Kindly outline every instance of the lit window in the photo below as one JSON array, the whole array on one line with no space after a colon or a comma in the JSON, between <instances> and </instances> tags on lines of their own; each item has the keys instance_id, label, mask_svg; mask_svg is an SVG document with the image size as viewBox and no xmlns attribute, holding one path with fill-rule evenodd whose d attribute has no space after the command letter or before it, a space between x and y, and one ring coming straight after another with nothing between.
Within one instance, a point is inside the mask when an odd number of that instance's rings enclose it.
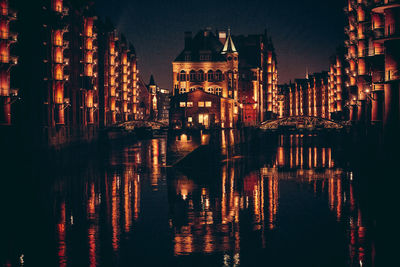
<instances>
[{"instance_id":1,"label":"lit window","mask_svg":"<svg viewBox=\"0 0 400 267\"><path fill-rule=\"evenodd\" d=\"M186 106L186 102L180 102L180 107L185 107Z\"/></svg>"},{"instance_id":2,"label":"lit window","mask_svg":"<svg viewBox=\"0 0 400 267\"><path fill-rule=\"evenodd\" d=\"M212 102L210 101L206 101L205 104L206 107L211 107L212 106Z\"/></svg>"},{"instance_id":3,"label":"lit window","mask_svg":"<svg viewBox=\"0 0 400 267\"><path fill-rule=\"evenodd\" d=\"M193 102L188 102L186 103L187 107L193 107Z\"/></svg>"},{"instance_id":4,"label":"lit window","mask_svg":"<svg viewBox=\"0 0 400 267\"><path fill-rule=\"evenodd\" d=\"M212 88L208 88L207 90L207 94L208 93L214 94L214 89Z\"/></svg>"},{"instance_id":5,"label":"lit window","mask_svg":"<svg viewBox=\"0 0 400 267\"><path fill-rule=\"evenodd\" d=\"M87 39L86 42L86 49L88 50L92 50L93 48L93 40L91 39Z\"/></svg>"},{"instance_id":6,"label":"lit window","mask_svg":"<svg viewBox=\"0 0 400 267\"><path fill-rule=\"evenodd\" d=\"M188 122L192 122L193 121L192 117L188 117Z\"/></svg>"},{"instance_id":7,"label":"lit window","mask_svg":"<svg viewBox=\"0 0 400 267\"><path fill-rule=\"evenodd\" d=\"M198 102L198 107L204 107L205 103L203 102Z\"/></svg>"},{"instance_id":8,"label":"lit window","mask_svg":"<svg viewBox=\"0 0 400 267\"><path fill-rule=\"evenodd\" d=\"M199 123L202 124L203 124L204 120L204 115L203 114L199 114Z\"/></svg>"},{"instance_id":9,"label":"lit window","mask_svg":"<svg viewBox=\"0 0 400 267\"><path fill-rule=\"evenodd\" d=\"M222 88L216 88L215 90L215 94L220 96L222 93Z\"/></svg>"}]
</instances>

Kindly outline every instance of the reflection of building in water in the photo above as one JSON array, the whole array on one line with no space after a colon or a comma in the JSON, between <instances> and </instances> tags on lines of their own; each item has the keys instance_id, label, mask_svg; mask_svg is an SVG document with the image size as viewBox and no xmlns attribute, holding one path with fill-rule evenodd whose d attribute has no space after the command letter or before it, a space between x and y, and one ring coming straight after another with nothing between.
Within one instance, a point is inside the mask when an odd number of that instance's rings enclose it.
<instances>
[{"instance_id":1,"label":"reflection of building in water","mask_svg":"<svg viewBox=\"0 0 400 267\"><path fill-rule=\"evenodd\" d=\"M274 231L278 224L280 198L285 197L281 191L281 181L297 183L310 189L315 198L322 199L335 216L338 223L343 224L348 234L349 252L348 256L353 265L361 263L366 264L374 259L365 259L370 246L366 240L367 234L360 210L355 201L352 180L352 174L348 174L341 169L336 168L332 156L332 147L319 147L302 135L293 135L284 140L277 149L275 158L271 164L242 176L239 164L228 163L221 168L221 181L216 189L213 184L206 186L186 177L180 177L175 181L173 195L171 227L173 228L174 255L186 255L194 253L210 253L223 252L237 254L241 251L240 244L240 235L247 231L253 231L260 239L260 246L265 248L268 243L268 232ZM222 135L221 140L229 141L229 131L226 135ZM225 255L224 259L232 256ZM250 227L246 222L250 220Z\"/></svg>"},{"instance_id":2,"label":"reflection of building in water","mask_svg":"<svg viewBox=\"0 0 400 267\"><path fill-rule=\"evenodd\" d=\"M89 254L89 261L90 267L98 266L97 265L97 259L96 255L97 245L96 245L98 238L98 232L99 228L98 223L98 217L96 211L96 209L100 203L100 201L99 194L96 194L95 189L95 184L92 182L90 185L90 192L88 192L88 195L87 216L90 221L88 232Z\"/></svg>"},{"instance_id":3,"label":"reflection of building in water","mask_svg":"<svg viewBox=\"0 0 400 267\"><path fill-rule=\"evenodd\" d=\"M235 173L225 165L222 170L222 180L221 197L216 197L210 196L210 190L206 188L196 188L194 182L184 177L180 177L175 183L176 195L174 204L177 213L181 207L186 207L186 218L182 219L177 216L173 217L174 237L174 255L185 255L198 252L209 253L228 251L238 252L240 247L239 226L239 208L240 200L239 195L235 190Z\"/></svg>"},{"instance_id":4,"label":"reflection of building in water","mask_svg":"<svg viewBox=\"0 0 400 267\"><path fill-rule=\"evenodd\" d=\"M362 220L361 210L356 203L354 196L354 188L352 180L353 173L346 173L340 169L325 169L321 172L313 169L307 170L297 170L297 173L289 172L283 172L278 168L271 168L263 167L261 173L261 181L268 176L268 183L269 219L270 229L273 229L273 225L276 218L278 203L278 183L282 180L292 180L296 182L308 184L313 188L315 196L327 196L329 208L335 215L338 222L344 223L348 234L350 253L349 258L353 266L356 264L373 262L374 260L372 253L370 258L366 260L366 250L369 249L366 239L366 227ZM260 178L256 178L249 174L245 179L250 179L257 184ZM249 186L247 185L245 180L245 192L249 190ZM256 192L258 188L254 186L254 191ZM253 203L258 203L255 199ZM253 194L257 196L257 192Z\"/></svg>"},{"instance_id":5,"label":"reflection of building in water","mask_svg":"<svg viewBox=\"0 0 400 267\"><path fill-rule=\"evenodd\" d=\"M63 266L62 267L66 266L67 262L66 251L66 215L65 202L64 200L61 204L60 211L60 217L59 222L57 226L58 242L58 248L59 266Z\"/></svg>"},{"instance_id":6,"label":"reflection of building in water","mask_svg":"<svg viewBox=\"0 0 400 267\"><path fill-rule=\"evenodd\" d=\"M281 168L302 169L325 168L334 168L334 163L332 159L332 148L319 147L315 145L311 146L307 145L306 138L313 136L305 136L302 134L297 134L295 135L286 136L280 135L280 143L278 149L277 149L275 165Z\"/></svg>"}]
</instances>

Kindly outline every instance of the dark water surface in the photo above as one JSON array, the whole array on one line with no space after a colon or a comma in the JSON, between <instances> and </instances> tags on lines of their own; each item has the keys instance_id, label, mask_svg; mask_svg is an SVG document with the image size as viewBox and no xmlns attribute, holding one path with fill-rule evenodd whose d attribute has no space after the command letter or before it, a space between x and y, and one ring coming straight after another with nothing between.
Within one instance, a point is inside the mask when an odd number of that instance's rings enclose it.
<instances>
[{"instance_id":1,"label":"dark water surface","mask_svg":"<svg viewBox=\"0 0 400 267\"><path fill-rule=\"evenodd\" d=\"M3 266L375 266L377 254L375 246L375 218L369 214L369 205L361 205L356 181L363 178L355 174L347 161L341 155L342 148L316 136L300 135L277 136L265 145L258 143L229 149L225 145L234 134L227 132L221 135L222 163L212 167L204 164L204 158L199 157L196 170L189 168L179 169L166 166L169 146L167 138L139 141L133 144L115 146L104 151L71 155L55 164L50 162L32 173L22 167L3 178L14 182L2 183L2 221L6 224L1 231L1 258ZM172 139L181 146L190 146L187 136Z\"/></svg>"}]
</instances>

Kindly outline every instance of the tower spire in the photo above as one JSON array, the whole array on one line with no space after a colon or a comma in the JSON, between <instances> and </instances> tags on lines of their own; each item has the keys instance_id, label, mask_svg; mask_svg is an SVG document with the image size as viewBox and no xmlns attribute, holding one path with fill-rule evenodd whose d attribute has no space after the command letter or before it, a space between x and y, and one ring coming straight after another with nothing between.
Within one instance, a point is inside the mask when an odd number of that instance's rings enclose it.
<instances>
[{"instance_id":1,"label":"tower spire","mask_svg":"<svg viewBox=\"0 0 400 267\"><path fill-rule=\"evenodd\" d=\"M221 54L235 53L236 54L238 53L234 44L231 35L231 31L229 27L228 29L228 35L223 48L221 52Z\"/></svg>"}]
</instances>

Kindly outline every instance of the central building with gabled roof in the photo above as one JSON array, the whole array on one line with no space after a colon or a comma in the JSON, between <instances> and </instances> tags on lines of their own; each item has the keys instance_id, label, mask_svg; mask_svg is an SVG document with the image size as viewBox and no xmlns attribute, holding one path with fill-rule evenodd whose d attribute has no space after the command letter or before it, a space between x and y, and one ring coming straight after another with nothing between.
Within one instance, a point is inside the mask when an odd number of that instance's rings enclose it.
<instances>
[{"instance_id":1,"label":"central building with gabled roof","mask_svg":"<svg viewBox=\"0 0 400 267\"><path fill-rule=\"evenodd\" d=\"M238 119L238 53L231 37L230 33L221 32L218 37L211 30L207 29L199 31L193 38L191 32L185 32L185 46L183 50L173 62L173 98L171 102L171 125L175 128L182 128L194 126L208 128L212 126L224 128L231 128L235 127ZM191 109L192 116L187 116L181 117L182 109ZM187 98L192 99L191 95L193 95L193 103L184 103L180 100ZM210 104L210 98L213 106L206 107L206 103ZM192 94L198 90L203 91L201 93ZM180 96L184 94L189 96ZM179 115L174 116L174 113Z\"/></svg>"},{"instance_id":2,"label":"central building with gabled roof","mask_svg":"<svg viewBox=\"0 0 400 267\"><path fill-rule=\"evenodd\" d=\"M209 29L201 30L193 37L191 32L185 32L185 47L173 62L173 96L171 100L170 115L170 123L173 128L233 128L239 125L256 125L262 121L276 115L276 103L274 95L276 88L277 81L276 58L272 44L266 33L262 34L246 36L232 36L230 30L213 32Z\"/></svg>"}]
</instances>

